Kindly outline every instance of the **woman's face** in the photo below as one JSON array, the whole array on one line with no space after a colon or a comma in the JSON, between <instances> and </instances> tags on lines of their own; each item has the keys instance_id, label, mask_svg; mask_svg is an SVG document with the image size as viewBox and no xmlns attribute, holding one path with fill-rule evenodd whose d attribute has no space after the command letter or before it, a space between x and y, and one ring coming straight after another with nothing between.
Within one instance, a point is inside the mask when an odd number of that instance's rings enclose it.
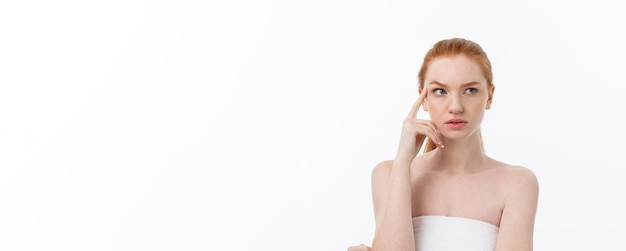
<instances>
[{"instance_id":1,"label":"woman's face","mask_svg":"<svg viewBox=\"0 0 626 251\"><path fill-rule=\"evenodd\" d=\"M479 65L464 55L437 58L432 61L425 75L425 88L428 92L423 106L424 110L429 112L432 121L443 136L449 139L457 139L464 138L472 134L479 128L483 118L485 110L490 108L494 87L488 85Z\"/></svg>"}]
</instances>

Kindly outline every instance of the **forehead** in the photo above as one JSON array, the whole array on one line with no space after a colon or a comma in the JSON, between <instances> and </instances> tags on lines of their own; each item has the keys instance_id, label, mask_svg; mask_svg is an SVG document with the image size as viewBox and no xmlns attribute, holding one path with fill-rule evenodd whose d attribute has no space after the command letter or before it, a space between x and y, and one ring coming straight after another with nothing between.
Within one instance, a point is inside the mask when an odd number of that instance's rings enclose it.
<instances>
[{"instance_id":1,"label":"forehead","mask_svg":"<svg viewBox=\"0 0 626 251\"><path fill-rule=\"evenodd\" d=\"M458 56L446 57L440 57L435 59L431 62L425 75L425 83L427 84L434 81L448 85L460 85L466 83L473 82L486 83L486 80L479 65L468 57L463 55L456 55Z\"/></svg>"}]
</instances>

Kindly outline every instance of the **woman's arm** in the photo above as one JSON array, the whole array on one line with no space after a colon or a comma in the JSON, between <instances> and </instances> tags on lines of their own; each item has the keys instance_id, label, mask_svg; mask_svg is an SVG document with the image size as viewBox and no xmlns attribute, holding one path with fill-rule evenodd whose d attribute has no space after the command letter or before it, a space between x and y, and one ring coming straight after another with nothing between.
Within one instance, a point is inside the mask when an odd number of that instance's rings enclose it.
<instances>
[{"instance_id":1,"label":"woman's arm","mask_svg":"<svg viewBox=\"0 0 626 251\"><path fill-rule=\"evenodd\" d=\"M506 189L506 195L505 202L502 214L496 246L496 250L518 250L529 251L533 250L533 239L534 225L538 201L539 188L537 179L534 173L529 169L522 167L516 167L512 172L508 180L510 182Z\"/></svg>"},{"instance_id":2,"label":"woman's arm","mask_svg":"<svg viewBox=\"0 0 626 251\"><path fill-rule=\"evenodd\" d=\"M412 107L407 117L404 121L397 154L394 161L384 161L377 164L372 172L372 190L376 227L374 238L371 249L375 251L415 251L415 246L412 217L411 196L411 182L410 167L412 162L420 150L427 136L442 147L440 135L431 121L417 119L417 113L427 95L428 91L424 89ZM353 246L352 251L370 247Z\"/></svg>"},{"instance_id":3,"label":"woman's arm","mask_svg":"<svg viewBox=\"0 0 626 251\"><path fill-rule=\"evenodd\" d=\"M414 104L403 124L398 151L393 161L383 161L376 166L372 173L372 190L376 227L372 248L375 251L415 251L415 246L412 217L411 194L411 183L410 166L421 148L423 143L427 137L441 145L440 135L431 121L417 119L417 114L428 92L425 88Z\"/></svg>"},{"instance_id":4,"label":"woman's arm","mask_svg":"<svg viewBox=\"0 0 626 251\"><path fill-rule=\"evenodd\" d=\"M349 247L347 251L396 250L415 250L412 222L411 207L410 178L408 165L402 166L400 161L387 160L379 163L373 169L371 178L372 194L376 226L376 231L372 247L364 245L354 246ZM386 212L390 212L388 216L384 216ZM394 163L398 164L394 168ZM393 172L394 169L399 171ZM392 188L391 184L395 184ZM390 199L389 195L393 195Z\"/></svg>"},{"instance_id":5,"label":"woman's arm","mask_svg":"<svg viewBox=\"0 0 626 251\"><path fill-rule=\"evenodd\" d=\"M377 251L387 250L400 251L404 250L411 251L415 250L414 236L412 220L411 203L411 189L410 172L409 168L411 161L410 159L397 159L394 161L385 161L378 164L374 169L372 173L372 192L376 225L376 230L372 246L372 250Z\"/></svg>"}]
</instances>

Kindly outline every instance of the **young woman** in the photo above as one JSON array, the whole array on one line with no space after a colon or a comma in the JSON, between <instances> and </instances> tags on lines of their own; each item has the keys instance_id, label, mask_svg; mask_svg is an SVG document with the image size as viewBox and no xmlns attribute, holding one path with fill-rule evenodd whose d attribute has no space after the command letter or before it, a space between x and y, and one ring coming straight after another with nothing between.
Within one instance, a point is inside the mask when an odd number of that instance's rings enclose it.
<instances>
[{"instance_id":1,"label":"young woman","mask_svg":"<svg viewBox=\"0 0 626 251\"><path fill-rule=\"evenodd\" d=\"M492 69L487 55L477 43L460 37L438 41L427 53L418 75L420 93L404 122L395 159L383 161L375 166L372 173L372 188L376 230L371 247L364 245L349 247L348 251L369 250L413 251L478 250L532 250L534 225L539 191L537 178L530 169L501 162L486 155L483 148L480 127L485 112L492 104L494 92ZM416 118L420 109L429 113L431 121ZM418 154L426 141L422 154Z\"/></svg>"}]
</instances>

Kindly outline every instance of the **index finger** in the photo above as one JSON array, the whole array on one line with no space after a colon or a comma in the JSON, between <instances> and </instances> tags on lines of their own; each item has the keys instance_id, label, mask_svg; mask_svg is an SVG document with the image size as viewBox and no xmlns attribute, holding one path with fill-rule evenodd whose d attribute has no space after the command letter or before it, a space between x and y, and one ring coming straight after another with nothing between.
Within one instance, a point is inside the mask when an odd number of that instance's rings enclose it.
<instances>
[{"instance_id":1,"label":"index finger","mask_svg":"<svg viewBox=\"0 0 626 251\"><path fill-rule=\"evenodd\" d=\"M423 88L422 91L419 96L415 103L413 105L408 115L408 118L416 118L420 107L423 102L423 101L427 95L427 88Z\"/></svg>"}]
</instances>

